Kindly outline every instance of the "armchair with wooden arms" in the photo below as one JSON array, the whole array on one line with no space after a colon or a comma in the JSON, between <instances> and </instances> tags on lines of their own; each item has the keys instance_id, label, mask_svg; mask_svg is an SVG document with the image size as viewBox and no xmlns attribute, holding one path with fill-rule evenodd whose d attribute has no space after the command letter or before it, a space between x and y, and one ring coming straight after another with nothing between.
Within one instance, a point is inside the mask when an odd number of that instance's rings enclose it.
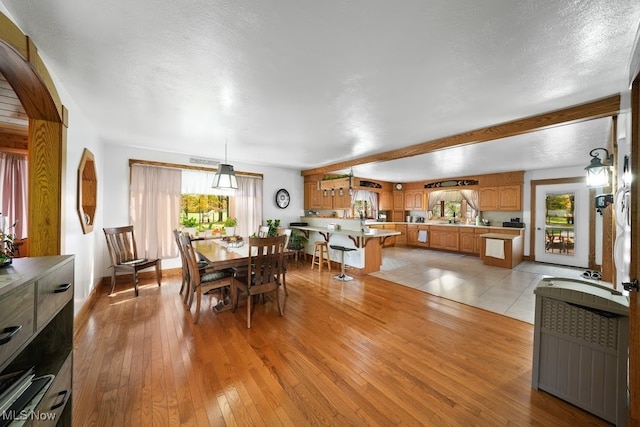
<instances>
[{"instance_id":1,"label":"armchair with wooden arms","mask_svg":"<svg viewBox=\"0 0 640 427\"><path fill-rule=\"evenodd\" d=\"M242 269L232 280L234 300L233 305L234 312L237 308L240 293L247 295L247 327L251 328L252 306L253 298L275 291L275 300L280 316L284 316L279 294L279 288L282 282L285 243L287 236L283 235L275 237L263 238L249 237L249 256L246 270Z\"/></svg>"},{"instance_id":2,"label":"armchair with wooden arms","mask_svg":"<svg viewBox=\"0 0 640 427\"><path fill-rule=\"evenodd\" d=\"M112 267L111 287L110 294L114 292L116 281L116 272L121 271L132 274L135 292L135 296L138 296L138 271L146 269L151 267L155 267L158 286L161 286L161 263L160 259L138 258L136 243L134 233L133 226L122 226L124 227L103 228L106 239L111 261L110 269Z\"/></svg>"}]
</instances>

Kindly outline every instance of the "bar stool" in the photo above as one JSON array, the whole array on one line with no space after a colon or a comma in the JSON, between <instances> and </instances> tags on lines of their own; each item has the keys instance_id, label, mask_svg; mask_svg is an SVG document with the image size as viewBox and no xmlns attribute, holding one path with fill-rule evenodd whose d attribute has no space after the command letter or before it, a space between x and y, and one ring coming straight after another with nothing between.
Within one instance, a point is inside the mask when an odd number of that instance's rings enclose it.
<instances>
[{"instance_id":1,"label":"bar stool","mask_svg":"<svg viewBox=\"0 0 640 427\"><path fill-rule=\"evenodd\" d=\"M330 248L341 252L341 274L333 276L335 280L346 281L354 280L352 277L345 274L345 270L344 253L347 252L354 251L357 249L336 245L331 245Z\"/></svg>"},{"instance_id":2,"label":"bar stool","mask_svg":"<svg viewBox=\"0 0 640 427\"><path fill-rule=\"evenodd\" d=\"M311 266L312 271L317 264L319 268L319 272L322 272L322 267L325 260L329 271L331 271L331 267L330 262L327 242L317 241L314 244L314 248Z\"/></svg>"}]
</instances>

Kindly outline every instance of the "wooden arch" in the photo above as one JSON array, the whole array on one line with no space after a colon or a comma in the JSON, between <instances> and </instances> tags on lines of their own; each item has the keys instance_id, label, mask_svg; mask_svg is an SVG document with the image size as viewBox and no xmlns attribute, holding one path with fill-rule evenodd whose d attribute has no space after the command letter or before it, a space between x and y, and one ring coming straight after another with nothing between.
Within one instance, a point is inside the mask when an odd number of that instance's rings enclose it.
<instances>
[{"instance_id":1,"label":"wooden arch","mask_svg":"<svg viewBox=\"0 0 640 427\"><path fill-rule=\"evenodd\" d=\"M37 53L37 49L30 39L4 15L0 13L0 70L19 98L29 118L28 142L29 170L29 191L28 198L29 208L28 227L30 256L60 255L61 251L62 227L62 177L65 164L67 111L61 103L49 73Z\"/></svg>"}]
</instances>

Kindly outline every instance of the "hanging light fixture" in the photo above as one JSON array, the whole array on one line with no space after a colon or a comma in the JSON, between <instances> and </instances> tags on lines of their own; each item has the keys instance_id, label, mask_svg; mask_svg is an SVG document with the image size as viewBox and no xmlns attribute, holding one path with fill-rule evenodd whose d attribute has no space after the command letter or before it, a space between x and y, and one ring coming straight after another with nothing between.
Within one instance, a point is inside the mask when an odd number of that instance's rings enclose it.
<instances>
[{"instance_id":1,"label":"hanging light fixture","mask_svg":"<svg viewBox=\"0 0 640 427\"><path fill-rule=\"evenodd\" d=\"M587 187L607 187L609 184L609 176L613 166L614 156L609 154L608 150L604 148L595 148L589 153L592 157L590 164L585 169L587 172ZM603 164L600 158L599 152L604 152L604 161L608 161L608 164Z\"/></svg>"},{"instance_id":2,"label":"hanging light fixture","mask_svg":"<svg viewBox=\"0 0 640 427\"><path fill-rule=\"evenodd\" d=\"M225 140L225 163L219 164L218 168L213 180L212 188L219 190L226 191L230 191L237 190L238 186L233 166L227 163L227 143Z\"/></svg>"},{"instance_id":3,"label":"hanging light fixture","mask_svg":"<svg viewBox=\"0 0 640 427\"><path fill-rule=\"evenodd\" d=\"M354 191L353 190L353 170L352 166L350 170L349 181L349 187L348 192L349 196L353 196Z\"/></svg>"}]
</instances>

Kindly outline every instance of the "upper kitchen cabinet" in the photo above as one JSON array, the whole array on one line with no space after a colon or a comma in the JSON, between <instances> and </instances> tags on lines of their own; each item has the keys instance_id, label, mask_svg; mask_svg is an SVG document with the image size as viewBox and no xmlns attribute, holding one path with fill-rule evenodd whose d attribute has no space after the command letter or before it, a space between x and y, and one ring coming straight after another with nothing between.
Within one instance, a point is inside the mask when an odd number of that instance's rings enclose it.
<instances>
[{"instance_id":1,"label":"upper kitchen cabinet","mask_svg":"<svg viewBox=\"0 0 640 427\"><path fill-rule=\"evenodd\" d=\"M308 210L323 209L331 209L331 201L323 196L323 191L319 189L317 182L305 182L304 201L304 209ZM330 207L326 207L328 203Z\"/></svg>"},{"instance_id":2,"label":"upper kitchen cabinet","mask_svg":"<svg viewBox=\"0 0 640 427\"><path fill-rule=\"evenodd\" d=\"M483 187L478 190L479 208L480 211L519 211L522 209L521 196L521 185L511 185L509 186Z\"/></svg>"},{"instance_id":3,"label":"upper kitchen cabinet","mask_svg":"<svg viewBox=\"0 0 640 427\"><path fill-rule=\"evenodd\" d=\"M380 193L379 194L379 210L384 211L389 211L394 209L394 204L393 193L390 191L384 191Z\"/></svg>"},{"instance_id":4,"label":"upper kitchen cabinet","mask_svg":"<svg viewBox=\"0 0 640 427\"><path fill-rule=\"evenodd\" d=\"M336 186L334 187L325 188L317 183L319 181L310 181L305 182L304 201L304 209L309 210L351 209L351 197L349 193L349 187L337 186L341 184L337 181L335 182Z\"/></svg>"},{"instance_id":5,"label":"upper kitchen cabinet","mask_svg":"<svg viewBox=\"0 0 640 427\"><path fill-rule=\"evenodd\" d=\"M520 171L511 172L481 176L481 184L478 190L479 211L522 211L522 186L524 178L524 172Z\"/></svg>"},{"instance_id":6,"label":"upper kitchen cabinet","mask_svg":"<svg viewBox=\"0 0 640 427\"><path fill-rule=\"evenodd\" d=\"M404 195L405 203L405 210L424 210L424 190L407 190Z\"/></svg>"},{"instance_id":7,"label":"upper kitchen cabinet","mask_svg":"<svg viewBox=\"0 0 640 427\"><path fill-rule=\"evenodd\" d=\"M405 205L404 200L405 200L403 192L398 192L394 191L393 194L393 210L396 210L403 211Z\"/></svg>"}]
</instances>

